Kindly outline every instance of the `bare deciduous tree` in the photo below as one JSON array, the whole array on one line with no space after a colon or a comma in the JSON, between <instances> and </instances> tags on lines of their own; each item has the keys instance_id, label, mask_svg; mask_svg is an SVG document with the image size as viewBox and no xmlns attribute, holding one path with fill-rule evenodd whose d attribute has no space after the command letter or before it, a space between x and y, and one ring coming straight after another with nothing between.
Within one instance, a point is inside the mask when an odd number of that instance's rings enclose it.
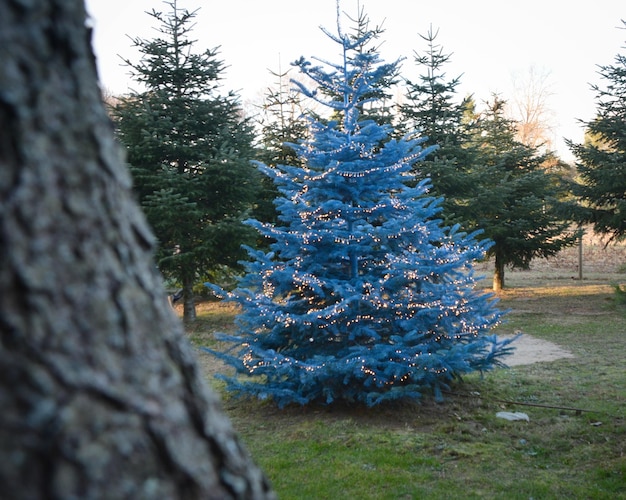
<instances>
[{"instance_id":1,"label":"bare deciduous tree","mask_svg":"<svg viewBox=\"0 0 626 500\"><path fill-rule=\"evenodd\" d=\"M517 122L517 140L523 144L532 148L542 147L546 151L553 150L554 136L553 124L554 114L550 107L550 99L552 95L549 81L550 73L531 67L524 78L515 77L513 98L509 102L509 111L511 118Z\"/></svg>"}]
</instances>

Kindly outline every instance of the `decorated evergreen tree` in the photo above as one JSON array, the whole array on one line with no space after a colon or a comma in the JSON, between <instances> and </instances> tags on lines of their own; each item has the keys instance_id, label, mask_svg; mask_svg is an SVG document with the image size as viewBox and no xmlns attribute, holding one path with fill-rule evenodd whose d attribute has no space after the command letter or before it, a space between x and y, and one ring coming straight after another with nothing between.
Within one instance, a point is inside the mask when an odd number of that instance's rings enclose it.
<instances>
[{"instance_id":1,"label":"decorated evergreen tree","mask_svg":"<svg viewBox=\"0 0 626 500\"><path fill-rule=\"evenodd\" d=\"M310 91L301 84L300 90L340 115L340 120L325 122L311 120L311 137L295 147L306 166L259 167L273 177L282 195L277 201L280 224L249 223L274 241L269 252L249 250L252 259L236 290L227 296L243 308L237 319L238 334L221 337L234 345L230 351L218 354L243 376L225 377L230 390L273 400L278 404L344 401L373 405L398 398L417 398L427 392L441 398L441 390L467 372L491 369L510 348L488 333L502 315L488 295L476 289L472 261L483 256L488 246L454 228L444 227L439 219L440 199L429 196L427 179L409 187L412 165L428 153L419 137L392 138L392 127L361 116L360 109L378 83L397 70L397 64L382 64L376 51L361 49L376 33L367 30L357 39L342 32L339 22L337 35L323 31L343 49L341 62L316 67L303 59L294 64L327 92Z\"/></svg>"},{"instance_id":2,"label":"decorated evergreen tree","mask_svg":"<svg viewBox=\"0 0 626 500\"><path fill-rule=\"evenodd\" d=\"M399 80L399 64L389 64L379 72L377 79L371 82L371 85L366 94L362 95L356 106L361 119L370 119L379 124L392 124L395 118L394 112L395 105L394 92ZM370 20L363 7L359 6L356 17L347 17L352 26L344 36L354 45L349 54L344 55L349 59L345 62L350 63L350 58L359 57L368 52L377 54L379 46L377 42L385 32L381 25L370 27ZM343 100L343 94L341 90L330 86L320 86L317 91L328 100ZM343 119L343 111L333 107L331 118L340 126Z\"/></svg>"}]
</instances>

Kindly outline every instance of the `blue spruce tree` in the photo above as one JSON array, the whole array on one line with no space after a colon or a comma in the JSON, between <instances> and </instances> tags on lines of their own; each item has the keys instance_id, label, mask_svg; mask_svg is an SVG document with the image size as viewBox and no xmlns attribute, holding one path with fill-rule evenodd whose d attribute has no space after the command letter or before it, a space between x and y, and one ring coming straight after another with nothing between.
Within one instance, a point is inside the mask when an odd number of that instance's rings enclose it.
<instances>
[{"instance_id":1,"label":"blue spruce tree","mask_svg":"<svg viewBox=\"0 0 626 500\"><path fill-rule=\"evenodd\" d=\"M438 218L441 200L428 195L427 179L410 188L412 166L430 151L419 146L424 140L408 136L400 140L391 139L392 127L363 117L363 107L376 105L369 97L379 81L396 72L398 63L382 64L376 50L363 50L378 32L366 30L357 37L343 34L340 26L337 35L324 32L342 47L342 62L315 67L304 59L294 63L319 86L316 92L299 85L302 92L333 110L331 122L312 119L310 138L295 146L305 166L259 167L275 181L281 194L276 203L279 219L276 224L247 221L271 241L270 252L248 249L251 259L237 289L226 295L242 307L236 321L238 334L220 337L233 345L231 350L214 353L236 368L235 377L226 377L228 388L241 394L273 399L278 404L344 401L375 405L387 400L419 397L424 393L434 393L437 398L448 383L471 371L492 369L510 348L488 333L502 315L489 296L477 290L471 262L484 256L486 246L456 227L446 228Z\"/></svg>"}]
</instances>

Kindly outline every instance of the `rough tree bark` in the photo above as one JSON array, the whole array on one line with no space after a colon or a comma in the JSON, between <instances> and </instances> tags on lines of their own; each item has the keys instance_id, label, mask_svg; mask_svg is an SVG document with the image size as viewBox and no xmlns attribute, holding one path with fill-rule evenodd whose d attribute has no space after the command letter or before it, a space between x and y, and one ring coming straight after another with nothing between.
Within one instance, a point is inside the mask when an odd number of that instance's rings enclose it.
<instances>
[{"instance_id":1,"label":"rough tree bark","mask_svg":"<svg viewBox=\"0 0 626 500\"><path fill-rule=\"evenodd\" d=\"M132 200L129 177L100 98L82 0L0 0L0 498L89 498L273 498L263 475L244 451L214 396L206 390L180 324L166 304L165 293L152 261L153 239L138 208Z\"/></svg>"}]
</instances>

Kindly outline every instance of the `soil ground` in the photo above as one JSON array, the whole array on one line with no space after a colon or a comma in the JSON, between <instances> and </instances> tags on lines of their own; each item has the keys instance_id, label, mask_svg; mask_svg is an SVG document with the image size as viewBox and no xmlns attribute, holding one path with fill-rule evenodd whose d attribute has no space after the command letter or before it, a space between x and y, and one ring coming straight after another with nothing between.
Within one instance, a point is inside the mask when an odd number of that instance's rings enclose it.
<instances>
[{"instance_id":1,"label":"soil ground","mask_svg":"<svg viewBox=\"0 0 626 500\"><path fill-rule=\"evenodd\" d=\"M514 366L531 364L539 362L545 362L565 358L575 357L572 353L552 342L537 338L528 334L524 334L514 341L515 349L512 355L506 358L506 364L509 366ZM503 339L508 336L502 336Z\"/></svg>"}]
</instances>

